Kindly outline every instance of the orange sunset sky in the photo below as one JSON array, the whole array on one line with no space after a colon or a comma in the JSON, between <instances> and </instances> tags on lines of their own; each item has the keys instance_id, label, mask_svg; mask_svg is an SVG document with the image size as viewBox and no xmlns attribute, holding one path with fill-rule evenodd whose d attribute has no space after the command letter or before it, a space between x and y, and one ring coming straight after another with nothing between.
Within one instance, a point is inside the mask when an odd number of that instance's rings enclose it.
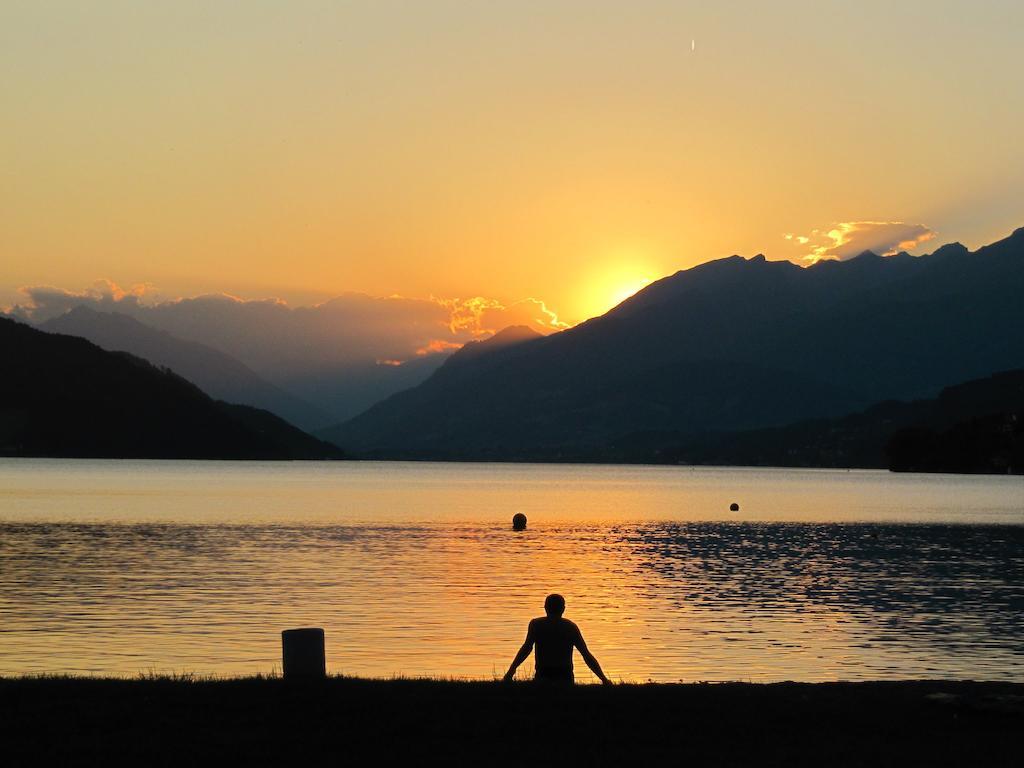
<instances>
[{"instance_id":1,"label":"orange sunset sky","mask_svg":"<svg viewBox=\"0 0 1024 768\"><path fill-rule=\"evenodd\" d=\"M79 291L102 279L172 297L222 291L247 298L281 297L293 304L317 302L346 291L447 299L481 296L508 303L533 296L570 324L601 312L650 280L731 252L798 261L847 257L865 248L922 252L954 239L976 248L1024 224L1024 55L1020 43L1024 5L1018 2L825 2L448 2L262 2L59 2L8 0L0 10L0 308L22 300L22 287L46 285Z\"/></svg>"}]
</instances>

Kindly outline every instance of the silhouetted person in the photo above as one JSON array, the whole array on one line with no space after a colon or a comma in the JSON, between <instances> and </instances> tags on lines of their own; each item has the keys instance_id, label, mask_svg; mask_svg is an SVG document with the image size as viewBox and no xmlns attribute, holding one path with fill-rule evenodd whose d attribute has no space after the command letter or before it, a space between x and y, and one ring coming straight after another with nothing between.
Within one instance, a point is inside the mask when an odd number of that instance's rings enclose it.
<instances>
[{"instance_id":1,"label":"silhouetted person","mask_svg":"<svg viewBox=\"0 0 1024 768\"><path fill-rule=\"evenodd\" d=\"M504 679L511 681L517 669L529 656L532 650L536 647L535 666L535 680L552 681L574 683L573 662L573 648L578 649L583 659L592 672L606 685L611 682L604 674L597 659L590 653L579 629L576 624L562 617L565 609L565 600L561 595L551 594L546 599L544 605L546 616L530 620L526 640L514 659Z\"/></svg>"}]
</instances>

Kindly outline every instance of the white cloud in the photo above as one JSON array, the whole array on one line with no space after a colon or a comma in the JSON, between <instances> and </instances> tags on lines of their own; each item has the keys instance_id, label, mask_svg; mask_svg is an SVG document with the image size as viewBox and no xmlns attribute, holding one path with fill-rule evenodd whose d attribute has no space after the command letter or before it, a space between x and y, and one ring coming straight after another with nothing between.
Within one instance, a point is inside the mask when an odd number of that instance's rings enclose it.
<instances>
[{"instance_id":1,"label":"white cloud","mask_svg":"<svg viewBox=\"0 0 1024 768\"><path fill-rule=\"evenodd\" d=\"M782 236L799 250L793 259L811 263L823 260L848 260L868 250L881 255L891 255L901 251L909 251L934 238L937 234L926 225L894 221L850 221L837 223L826 229L816 229L806 236L789 233Z\"/></svg>"}]
</instances>

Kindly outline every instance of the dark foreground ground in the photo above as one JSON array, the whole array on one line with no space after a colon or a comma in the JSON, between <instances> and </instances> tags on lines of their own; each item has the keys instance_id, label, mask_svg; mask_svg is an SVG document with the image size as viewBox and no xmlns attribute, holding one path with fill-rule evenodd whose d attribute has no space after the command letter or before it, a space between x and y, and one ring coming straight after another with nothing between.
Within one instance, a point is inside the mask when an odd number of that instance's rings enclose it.
<instances>
[{"instance_id":1,"label":"dark foreground ground","mask_svg":"<svg viewBox=\"0 0 1024 768\"><path fill-rule=\"evenodd\" d=\"M1024 685L985 683L736 684L581 686L563 690L520 684L364 680L333 678L319 684L295 685L276 678L220 681L0 678L0 759L6 765L105 764L128 759L139 765L240 764L321 765L408 764L477 765L754 765L758 766L1021 765L1024 758Z\"/></svg>"}]
</instances>

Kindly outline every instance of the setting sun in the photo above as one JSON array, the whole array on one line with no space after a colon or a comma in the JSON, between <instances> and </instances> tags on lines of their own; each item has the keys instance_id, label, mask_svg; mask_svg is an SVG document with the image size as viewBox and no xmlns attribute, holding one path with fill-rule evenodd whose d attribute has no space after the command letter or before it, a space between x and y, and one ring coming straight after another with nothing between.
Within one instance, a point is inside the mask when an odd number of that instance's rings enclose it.
<instances>
[{"instance_id":1,"label":"setting sun","mask_svg":"<svg viewBox=\"0 0 1024 768\"><path fill-rule=\"evenodd\" d=\"M642 289L652 282L648 272L634 262L605 268L590 281L585 282L585 297L582 303L586 309L588 318L605 313Z\"/></svg>"},{"instance_id":2,"label":"setting sun","mask_svg":"<svg viewBox=\"0 0 1024 768\"><path fill-rule=\"evenodd\" d=\"M628 283L620 285L613 293L613 300L611 306L615 306L624 301L638 292L649 284L651 280L647 278L639 278Z\"/></svg>"}]
</instances>

